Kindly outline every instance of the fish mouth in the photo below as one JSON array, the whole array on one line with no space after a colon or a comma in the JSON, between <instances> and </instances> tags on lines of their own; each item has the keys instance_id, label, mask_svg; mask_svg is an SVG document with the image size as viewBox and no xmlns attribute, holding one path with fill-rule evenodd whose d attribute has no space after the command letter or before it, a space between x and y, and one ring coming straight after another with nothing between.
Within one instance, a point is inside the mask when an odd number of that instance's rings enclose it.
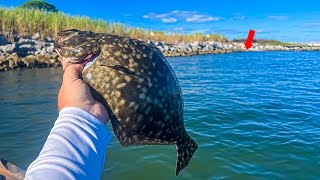
<instances>
[{"instance_id":1,"label":"fish mouth","mask_svg":"<svg viewBox=\"0 0 320 180\"><path fill-rule=\"evenodd\" d=\"M62 48L61 44L63 43L63 39L59 37L54 41L54 48L55 50L58 54L60 57L61 46Z\"/></svg>"},{"instance_id":2,"label":"fish mouth","mask_svg":"<svg viewBox=\"0 0 320 180\"><path fill-rule=\"evenodd\" d=\"M61 55L61 50L64 39L60 37L59 37L55 40L54 44L54 48L58 55L64 59L65 60L71 63L75 64L79 64L86 65L88 63L93 61L96 57L100 55L101 51L100 49L98 52L88 52L79 57L65 57Z\"/></svg>"},{"instance_id":3,"label":"fish mouth","mask_svg":"<svg viewBox=\"0 0 320 180\"><path fill-rule=\"evenodd\" d=\"M74 57L65 57L61 55L61 50L63 42L63 38L59 37L54 41L54 49L61 59L60 61L66 60L67 61L71 63L78 63L80 58Z\"/></svg>"}]
</instances>

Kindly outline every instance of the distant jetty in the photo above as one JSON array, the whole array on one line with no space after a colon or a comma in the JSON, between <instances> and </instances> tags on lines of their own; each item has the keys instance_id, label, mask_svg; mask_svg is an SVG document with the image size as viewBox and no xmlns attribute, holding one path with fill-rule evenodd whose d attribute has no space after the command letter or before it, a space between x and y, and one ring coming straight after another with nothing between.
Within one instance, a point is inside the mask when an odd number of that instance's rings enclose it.
<instances>
[{"instance_id":1,"label":"distant jetty","mask_svg":"<svg viewBox=\"0 0 320 180\"><path fill-rule=\"evenodd\" d=\"M40 41L40 34L36 34L30 38L15 36L12 42L7 39L4 35L0 35L0 71L13 70L13 69L30 68L57 67L61 65L57 54L54 50L53 41L51 38L47 37ZM217 42L211 41L187 43L169 44L162 42L148 40L147 43L154 45L162 51L164 55L168 57L177 56L187 56L203 54L219 54L235 52L254 51L320 51L320 46L306 45L297 46L263 45L255 42L250 50L246 50L244 44L239 42Z\"/></svg>"}]
</instances>

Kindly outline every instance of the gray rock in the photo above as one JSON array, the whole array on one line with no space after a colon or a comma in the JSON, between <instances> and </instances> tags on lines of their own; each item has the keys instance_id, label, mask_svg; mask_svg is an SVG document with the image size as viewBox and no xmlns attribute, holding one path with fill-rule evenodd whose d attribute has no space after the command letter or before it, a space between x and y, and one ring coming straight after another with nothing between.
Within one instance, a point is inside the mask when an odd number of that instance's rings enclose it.
<instances>
[{"instance_id":1,"label":"gray rock","mask_svg":"<svg viewBox=\"0 0 320 180\"><path fill-rule=\"evenodd\" d=\"M11 67L15 67L16 65L16 61L13 59L9 59L9 66Z\"/></svg>"},{"instance_id":2,"label":"gray rock","mask_svg":"<svg viewBox=\"0 0 320 180\"><path fill-rule=\"evenodd\" d=\"M40 55L44 56L45 55L47 54L46 50L47 49L43 48L40 53Z\"/></svg>"},{"instance_id":3,"label":"gray rock","mask_svg":"<svg viewBox=\"0 0 320 180\"><path fill-rule=\"evenodd\" d=\"M208 44L207 43L203 49L206 50L212 50L213 49L212 45Z\"/></svg>"},{"instance_id":4,"label":"gray rock","mask_svg":"<svg viewBox=\"0 0 320 180\"><path fill-rule=\"evenodd\" d=\"M194 51L198 51L200 48L200 46L198 46L192 45L192 50Z\"/></svg>"},{"instance_id":5,"label":"gray rock","mask_svg":"<svg viewBox=\"0 0 320 180\"><path fill-rule=\"evenodd\" d=\"M192 46L199 46L199 42L198 41L194 41L196 42L192 43Z\"/></svg>"},{"instance_id":6,"label":"gray rock","mask_svg":"<svg viewBox=\"0 0 320 180\"><path fill-rule=\"evenodd\" d=\"M35 47L33 45L29 44L25 44L23 45L18 46L21 48L19 49L22 49L35 50Z\"/></svg>"},{"instance_id":7,"label":"gray rock","mask_svg":"<svg viewBox=\"0 0 320 180\"><path fill-rule=\"evenodd\" d=\"M28 44L35 45L36 43L35 44L36 40L23 38L20 38L18 42L20 45Z\"/></svg>"},{"instance_id":8,"label":"gray rock","mask_svg":"<svg viewBox=\"0 0 320 180\"><path fill-rule=\"evenodd\" d=\"M34 54L36 50L34 46L30 44L23 44L25 45L20 45L19 48L16 48L15 51L18 55L24 57L28 55Z\"/></svg>"},{"instance_id":9,"label":"gray rock","mask_svg":"<svg viewBox=\"0 0 320 180\"><path fill-rule=\"evenodd\" d=\"M50 59L49 62L52 66L56 61L55 59Z\"/></svg>"},{"instance_id":10,"label":"gray rock","mask_svg":"<svg viewBox=\"0 0 320 180\"><path fill-rule=\"evenodd\" d=\"M6 59L2 60L1 65L9 65L9 61L6 57Z\"/></svg>"},{"instance_id":11,"label":"gray rock","mask_svg":"<svg viewBox=\"0 0 320 180\"><path fill-rule=\"evenodd\" d=\"M0 43L1 47L3 45L11 44L10 43L7 39L7 38L2 35L0 35Z\"/></svg>"},{"instance_id":12,"label":"gray rock","mask_svg":"<svg viewBox=\"0 0 320 180\"><path fill-rule=\"evenodd\" d=\"M38 32L32 36L32 39L37 40L41 39L40 38L40 33Z\"/></svg>"},{"instance_id":13,"label":"gray rock","mask_svg":"<svg viewBox=\"0 0 320 180\"><path fill-rule=\"evenodd\" d=\"M155 41L154 44L156 46L163 46L159 41Z\"/></svg>"},{"instance_id":14,"label":"gray rock","mask_svg":"<svg viewBox=\"0 0 320 180\"><path fill-rule=\"evenodd\" d=\"M43 43L45 42L37 41L35 45L34 44L34 48L38 51L41 51L44 47L45 44Z\"/></svg>"},{"instance_id":15,"label":"gray rock","mask_svg":"<svg viewBox=\"0 0 320 180\"><path fill-rule=\"evenodd\" d=\"M45 36L44 41L48 42L52 42L53 41L50 37L46 37Z\"/></svg>"},{"instance_id":16,"label":"gray rock","mask_svg":"<svg viewBox=\"0 0 320 180\"><path fill-rule=\"evenodd\" d=\"M48 46L50 47L46 47L46 52L52 54L54 51L54 47L52 46Z\"/></svg>"},{"instance_id":17,"label":"gray rock","mask_svg":"<svg viewBox=\"0 0 320 180\"><path fill-rule=\"evenodd\" d=\"M45 42L45 46L52 46L53 48L54 44L53 42L52 42Z\"/></svg>"},{"instance_id":18,"label":"gray rock","mask_svg":"<svg viewBox=\"0 0 320 180\"><path fill-rule=\"evenodd\" d=\"M164 51L169 51L169 46L168 45L164 45L163 47Z\"/></svg>"},{"instance_id":19,"label":"gray rock","mask_svg":"<svg viewBox=\"0 0 320 180\"><path fill-rule=\"evenodd\" d=\"M36 57L32 56L27 56L27 57L22 59L23 63L28 67L30 68L31 67L35 67L36 63Z\"/></svg>"},{"instance_id":20,"label":"gray rock","mask_svg":"<svg viewBox=\"0 0 320 180\"><path fill-rule=\"evenodd\" d=\"M17 46L16 43L12 43L14 44L3 45L5 46L0 46L1 50L6 53L9 54L13 53Z\"/></svg>"},{"instance_id":21,"label":"gray rock","mask_svg":"<svg viewBox=\"0 0 320 180\"><path fill-rule=\"evenodd\" d=\"M164 51L163 47L157 47L162 53Z\"/></svg>"}]
</instances>

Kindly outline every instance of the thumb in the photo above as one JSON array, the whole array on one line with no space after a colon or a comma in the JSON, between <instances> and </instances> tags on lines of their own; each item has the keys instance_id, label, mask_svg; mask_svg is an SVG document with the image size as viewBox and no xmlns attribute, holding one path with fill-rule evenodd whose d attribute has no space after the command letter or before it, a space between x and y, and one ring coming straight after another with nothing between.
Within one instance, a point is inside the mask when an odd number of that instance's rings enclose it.
<instances>
[{"instance_id":1,"label":"thumb","mask_svg":"<svg viewBox=\"0 0 320 180\"><path fill-rule=\"evenodd\" d=\"M78 64L71 64L67 66L66 66L64 70L63 79L63 85L68 85L77 80L82 78L82 71L84 67L82 66L84 65Z\"/></svg>"}]
</instances>

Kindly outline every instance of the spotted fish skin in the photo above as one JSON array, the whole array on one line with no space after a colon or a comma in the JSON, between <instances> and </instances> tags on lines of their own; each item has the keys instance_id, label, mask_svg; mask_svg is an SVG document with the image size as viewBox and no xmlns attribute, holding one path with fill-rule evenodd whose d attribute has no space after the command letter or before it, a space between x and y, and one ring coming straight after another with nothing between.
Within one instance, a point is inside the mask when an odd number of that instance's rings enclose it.
<instances>
[{"instance_id":1,"label":"spotted fish skin","mask_svg":"<svg viewBox=\"0 0 320 180\"><path fill-rule=\"evenodd\" d=\"M197 150L197 145L194 140L190 138L185 129L183 118L183 101L181 87L175 74L168 62L161 52L154 46L132 38L100 33L94 33L86 31L90 39L87 41L88 45L82 47L75 52L83 51L83 55L89 53L82 48L88 46L91 51L93 45L99 44L100 51L94 62L83 71L82 76L91 88L93 96L98 100L104 104L111 116L111 121L114 132L119 141L123 146L134 145L171 144L176 144L178 154L176 172L176 176L187 166L193 154ZM83 30L73 35L69 33L60 33L67 34L69 47L64 47L64 49L69 49L73 51L77 48L77 44L69 45L74 41L79 44L79 39L85 40L86 34ZM56 47L63 47L63 42ZM67 30L72 32L78 30ZM87 42L81 42L82 45Z\"/></svg>"}]
</instances>

